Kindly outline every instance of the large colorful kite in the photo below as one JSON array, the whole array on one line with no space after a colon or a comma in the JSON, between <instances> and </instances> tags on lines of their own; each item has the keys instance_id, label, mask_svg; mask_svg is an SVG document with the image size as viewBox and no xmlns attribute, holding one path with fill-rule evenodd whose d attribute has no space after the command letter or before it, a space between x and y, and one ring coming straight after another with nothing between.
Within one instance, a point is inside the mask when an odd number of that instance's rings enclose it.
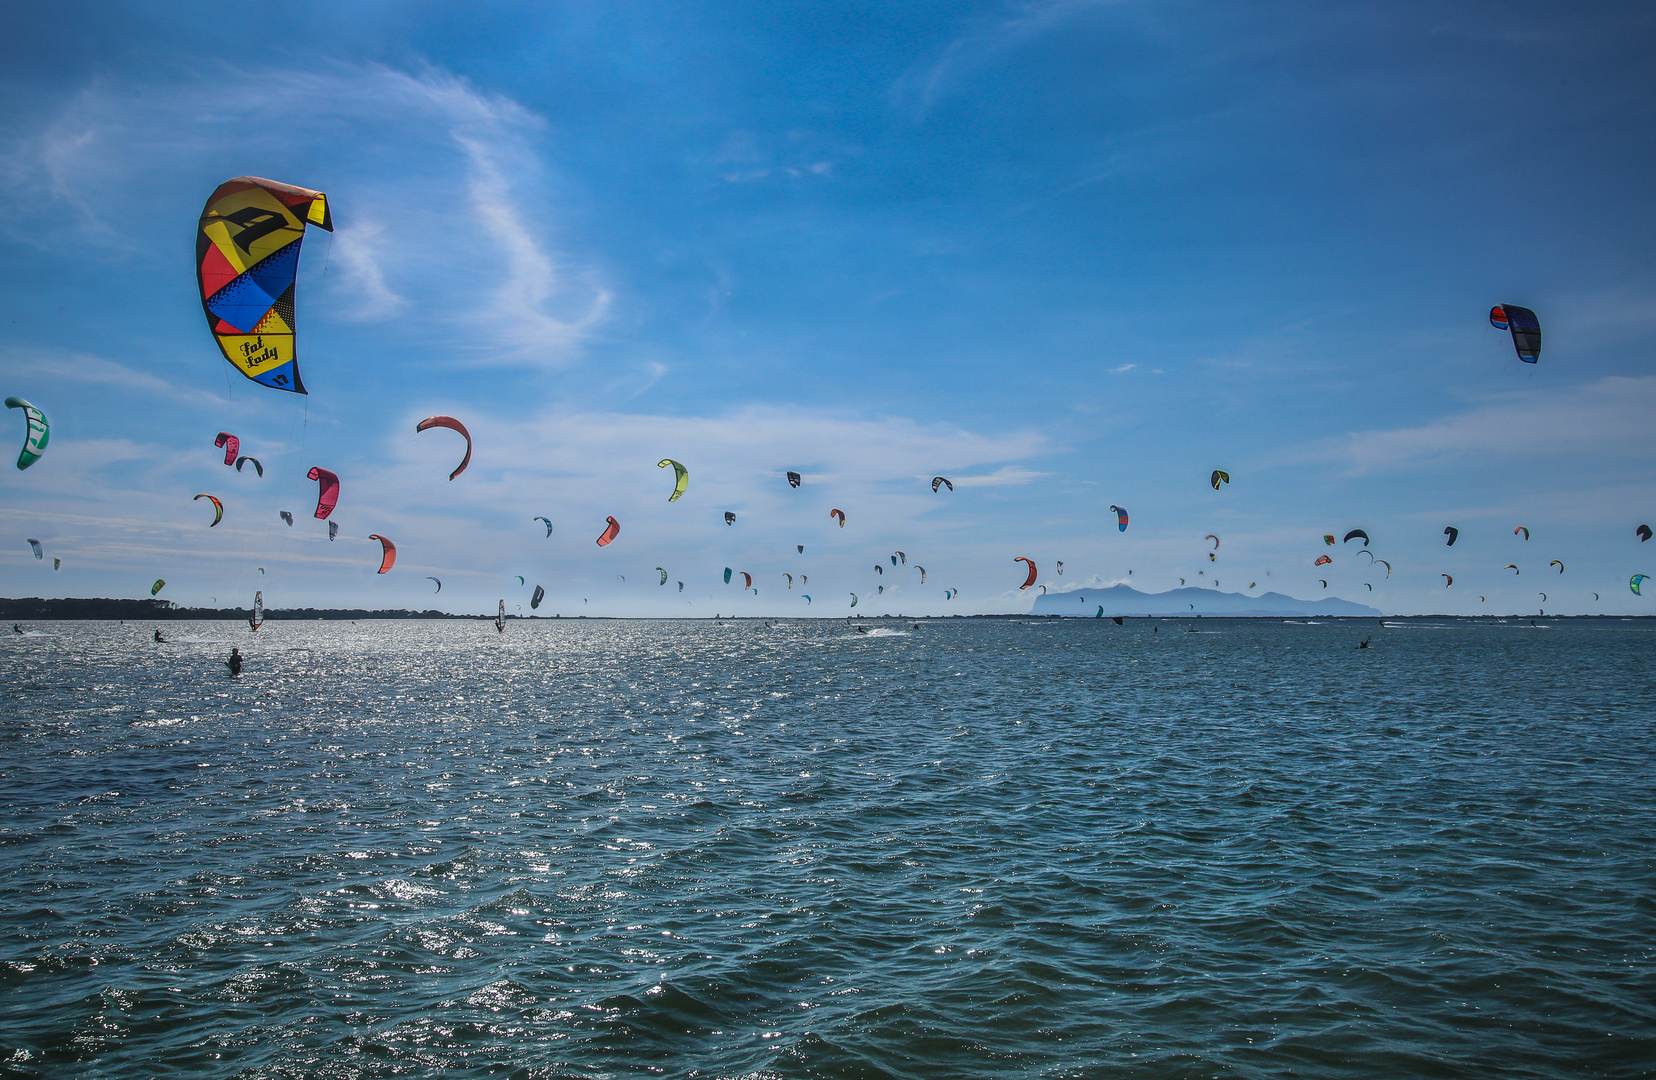
<instances>
[{"instance_id":1,"label":"large colorful kite","mask_svg":"<svg viewBox=\"0 0 1656 1080\"><path fill-rule=\"evenodd\" d=\"M207 320L225 358L246 377L271 388L305 394L296 363L294 293L300 247L308 224L332 232L333 226L325 194L255 177L241 177L221 183L206 203L199 224L196 249L198 283Z\"/></svg>"}]
</instances>

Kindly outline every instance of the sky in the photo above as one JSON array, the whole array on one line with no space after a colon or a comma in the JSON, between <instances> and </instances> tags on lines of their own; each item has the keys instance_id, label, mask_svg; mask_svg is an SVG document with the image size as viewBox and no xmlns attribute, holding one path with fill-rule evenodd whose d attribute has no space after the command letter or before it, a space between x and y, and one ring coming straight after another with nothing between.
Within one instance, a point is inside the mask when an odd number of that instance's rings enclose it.
<instances>
[{"instance_id":1,"label":"sky","mask_svg":"<svg viewBox=\"0 0 1656 1080\"><path fill-rule=\"evenodd\" d=\"M0 16L0 170L15 207L0 223L0 391L38 404L53 425L48 453L27 471L0 470L0 595L143 597L157 577L177 604L364 607L516 612L543 585L542 615L786 616L905 615L1028 611L1023 555L1049 589L1203 587L1354 600L1393 613L1656 614L1627 582L1656 563L1633 530L1656 519L1656 9L1641 4L1431 3L651 3L10 4ZM307 397L246 381L220 357L203 315L193 265L196 219L218 183L246 174L327 192L336 230L307 234L297 284L298 357ZM1540 363L1523 365L1487 313L1498 302L1534 308L1545 333ZM338 541L314 517L313 464L341 476ZM476 442L468 471L447 480L465 448L455 433L414 429L431 414L459 416ZM212 441L230 430L267 472L228 470ZM1363 528L1385 569L1322 536ZM667 457L690 468L689 491L672 504ZM373 533L397 543L397 566L382 576ZM0 439L23 440L22 413L7 410ZM614 544L594 544L610 516L622 524Z\"/></svg>"}]
</instances>

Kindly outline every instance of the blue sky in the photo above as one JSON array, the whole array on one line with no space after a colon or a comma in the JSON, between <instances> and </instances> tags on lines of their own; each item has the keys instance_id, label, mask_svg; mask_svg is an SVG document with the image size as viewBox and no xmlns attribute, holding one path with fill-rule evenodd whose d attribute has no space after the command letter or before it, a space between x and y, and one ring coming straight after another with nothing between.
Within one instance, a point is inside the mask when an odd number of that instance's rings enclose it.
<instances>
[{"instance_id":1,"label":"blue sky","mask_svg":"<svg viewBox=\"0 0 1656 1080\"><path fill-rule=\"evenodd\" d=\"M42 4L0 15L0 162L15 209L0 225L0 389L40 404L54 425L47 457L0 480L1 595L140 596L157 576L177 603L336 605L484 610L545 585L544 614L844 614L853 591L863 612L939 613L1026 610L1020 554L1055 588L1219 582L1224 590L1341 596L1394 612L1647 612L1626 581L1656 564L1632 530L1656 517L1656 249L1652 205L1656 16L1646 5L1068 3L177 5ZM194 290L194 221L218 182L249 173L328 192L338 231L308 236L298 284L303 400L247 383L217 355ZM1486 314L1499 301L1534 307L1546 333L1540 365L1521 365ZM311 464L340 473L339 542L312 519ZM450 484L459 438L413 427L433 412L462 417L478 442L470 470ZM226 469L211 442L226 429L268 467L264 481ZM1364 527L1393 577L1319 539ZM690 492L671 506L665 456L690 466ZM399 564L381 577L373 532L397 541ZM754 574L758 596L722 584L724 566ZM225 522L211 531L199 491L225 500ZM929 571L878 574L896 549ZM623 532L608 549L592 543L612 514Z\"/></svg>"}]
</instances>

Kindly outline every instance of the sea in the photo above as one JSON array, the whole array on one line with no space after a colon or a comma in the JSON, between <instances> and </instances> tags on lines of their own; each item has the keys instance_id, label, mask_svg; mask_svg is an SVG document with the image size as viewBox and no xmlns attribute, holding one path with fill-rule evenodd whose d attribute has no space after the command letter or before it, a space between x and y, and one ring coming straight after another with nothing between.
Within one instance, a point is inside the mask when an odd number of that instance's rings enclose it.
<instances>
[{"instance_id":1,"label":"sea","mask_svg":"<svg viewBox=\"0 0 1656 1080\"><path fill-rule=\"evenodd\" d=\"M887 1078L1652 1077L1656 1063L1656 622L1611 620L955 619L840 621L460 621L109 623L33 623L0 642L0 1077ZM222 662L233 645L247 658L238 678Z\"/></svg>"}]
</instances>

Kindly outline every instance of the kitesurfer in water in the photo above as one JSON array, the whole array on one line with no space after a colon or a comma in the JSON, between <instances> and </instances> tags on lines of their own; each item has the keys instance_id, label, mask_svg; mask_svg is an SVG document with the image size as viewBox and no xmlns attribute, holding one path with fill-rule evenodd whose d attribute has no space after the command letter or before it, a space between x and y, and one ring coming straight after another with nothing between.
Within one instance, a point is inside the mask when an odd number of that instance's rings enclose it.
<instances>
[{"instance_id":1,"label":"kitesurfer in water","mask_svg":"<svg viewBox=\"0 0 1656 1080\"><path fill-rule=\"evenodd\" d=\"M20 635L24 633L19 624L14 623L13 629L15 634L19 634Z\"/></svg>"},{"instance_id":2,"label":"kitesurfer in water","mask_svg":"<svg viewBox=\"0 0 1656 1080\"><path fill-rule=\"evenodd\" d=\"M239 652L239 648L233 647L230 657L224 662L229 669L231 676L238 676L241 670L243 658Z\"/></svg>"},{"instance_id":3,"label":"kitesurfer in water","mask_svg":"<svg viewBox=\"0 0 1656 1080\"><path fill-rule=\"evenodd\" d=\"M153 640L157 643L167 643L166 640L161 633L159 629L156 629L153 633Z\"/></svg>"},{"instance_id":4,"label":"kitesurfer in water","mask_svg":"<svg viewBox=\"0 0 1656 1080\"><path fill-rule=\"evenodd\" d=\"M1371 638L1365 638L1355 647L1359 649L1369 649Z\"/></svg>"}]
</instances>

